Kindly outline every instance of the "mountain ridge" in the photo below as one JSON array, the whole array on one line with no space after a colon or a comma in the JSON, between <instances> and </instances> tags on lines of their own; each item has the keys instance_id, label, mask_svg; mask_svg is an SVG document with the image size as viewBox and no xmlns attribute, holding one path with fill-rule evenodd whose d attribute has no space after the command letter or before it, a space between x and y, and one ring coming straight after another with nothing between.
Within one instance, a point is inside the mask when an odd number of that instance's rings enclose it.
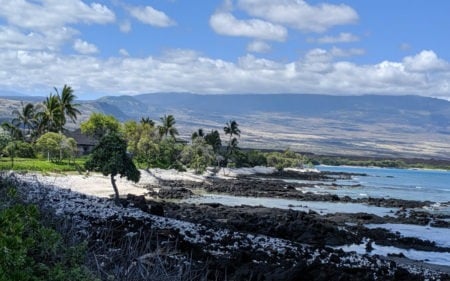
<instances>
[{"instance_id":1,"label":"mountain ridge","mask_svg":"<svg viewBox=\"0 0 450 281\"><path fill-rule=\"evenodd\" d=\"M242 131L241 146L282 149L289 148L296 150L327 154L338 152L370 156L397 155L411 157L423 156L450 159L450 101L440 99L410 95L397 96L379 95L340 96L334 95L304 94L264 94L212 95L185 93L152 93L129 96L107 96L87 101L79 101L82 113L79 121L86 120L91 112L100 112L113 115L121 121L132 119L139 120L143 117L149 117L157 122L164 114L173 114L177 121L182 137L188 139L191 133L199 128L222 130L224 123L232 119L238 121ZM0 118L4 115L0 108Z\"/></svg>"}]
</instances>

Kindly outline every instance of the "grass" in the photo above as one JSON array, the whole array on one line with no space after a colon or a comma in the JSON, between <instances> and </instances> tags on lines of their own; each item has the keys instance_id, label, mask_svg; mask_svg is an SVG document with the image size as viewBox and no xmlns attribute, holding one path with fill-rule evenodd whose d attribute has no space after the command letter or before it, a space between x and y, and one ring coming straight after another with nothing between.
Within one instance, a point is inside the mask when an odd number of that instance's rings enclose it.
<instances>
[{"instance_id":1,"label":"grass","mask_svg":"<svg viewBox=\"0 0 450 281\"><path fill-rule=\"evenodd\" d=\"M0 159L0 170L5 170L26 171L24 172L33 171L47 173L51 172L55 173L74 172L80 172L84 170L84 163L87 159L84 157L78 158L69 162L68 160L64 160L60 162L51 162L46 159L42 159L36 158L37 159L23 158L14 158L14 164L12 167L10 158L4 157Z\"/></svg>"}]
</instances>

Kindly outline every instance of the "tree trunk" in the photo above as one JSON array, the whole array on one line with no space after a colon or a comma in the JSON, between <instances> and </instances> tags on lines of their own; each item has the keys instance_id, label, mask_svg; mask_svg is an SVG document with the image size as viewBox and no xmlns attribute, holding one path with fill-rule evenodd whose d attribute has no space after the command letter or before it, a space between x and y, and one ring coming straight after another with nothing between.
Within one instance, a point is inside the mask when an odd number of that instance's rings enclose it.
<instances>
[{"instance_id":1,"label":"tree trunk","mask_svg":"<svg viewBox=\"0 0 450 281\"><path fill-rule=\"evenodd\" d=\"M111 183L113 187L115 194L115 201L116 205L119 205L120 201L119 200L119 194L118 189L116 184L116 180L114 179L114 175L112 174L110 175L111 179Z\"/></svg>"}]
</instances>

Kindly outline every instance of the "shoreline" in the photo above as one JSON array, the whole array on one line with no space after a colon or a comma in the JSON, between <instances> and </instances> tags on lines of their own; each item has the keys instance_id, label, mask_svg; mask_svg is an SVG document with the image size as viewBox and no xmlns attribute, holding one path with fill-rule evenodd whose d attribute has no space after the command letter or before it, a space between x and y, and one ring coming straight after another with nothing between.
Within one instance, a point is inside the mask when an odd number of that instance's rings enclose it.
<instances>
[{"instance_id":1,"label":"shoreline","mask_svg":"<svg viewBox=\"0 0 450 281\"><path fill-rule=\"evenodd\" d=\"M195 184L201 186L213 182L210 175L200 176L182 172L154 170L149 173L143 171L143 182L134 185L124 180L118 181L119 191L122 195L122 202L139 209L151 213L151 209L158 207L166 219L175 219L205 226L212 229L226 229L250 235L268 235L278 239L285 239L291 243L303 243L308 240L316 247L327 247L334 238L335 243L360 243L364 237L372 237L373 241L383 241L390 237L400 243L413 243L430 250L439 248L419 239L408 241L389 233L389 231L367 230L362 223L376 223L391 222L391 220L366 213L350 214L335 213L324 215L313 212L273 209L262 206L253 207L242 205L234 207L229 207L219 204L190 204L165 201L169 198L152 198L145 194L155 188L173 190L177 191L178 186L196 192ZM68 189L67 192L78 191L90 192L108 198L113 191L108 178L103 176L93 175L87 178L79 175L57 176L43 176L35 175L35 179L45 185L53 185L59 188ZM236 182L256 184L260 188L263 182L251 179L252 175L238 175L233 179L229 174L225 177L219 177L213 179L223 183L233 182L237 188L243 188ZM293 224L289 217L293 215L308 218L308 223L301 223L304 219ZM257 227L252 230L247 228L249 218L260 222L253 225ZM133 190L141 192L124 199L125 194L124 190ZM299 237L283 237L284 233L298 233ZM442 272L448 272L450 267L442 265ZM274 215L286 217L286 221L281 220ZM274 188L281 183L266 185ZM344 225L349 222L356 221L355 225ZM270 228L275 225L282 228L277 230ZM346 254L342 253L337 254L343 259ZM356 237L348 235L353 232L357 233ZM426 262L418 264L427 268ZM80 188L75 185L77 179L80 184ZM294 227L291 231L282 227ZM229 216L234 217L234 222L229 220ZM305 173L303 174L318 176L313 173ZM329 232L328 237L320 234ZM94 178L95 187L91 185ZM283 190L294 191L283 187ZM105 193L102 188L110 191ZM414 268L408 270L414 273ZM335 255L334 249L330 254ZM28 180L33 181L31 175ZM180 213L184 217L177 217ZM315 225L316 229L310 227ZM153 197L157 194L153 193ZM332 198L328 202L332 202Z\"/></svg>"}]
</instances>

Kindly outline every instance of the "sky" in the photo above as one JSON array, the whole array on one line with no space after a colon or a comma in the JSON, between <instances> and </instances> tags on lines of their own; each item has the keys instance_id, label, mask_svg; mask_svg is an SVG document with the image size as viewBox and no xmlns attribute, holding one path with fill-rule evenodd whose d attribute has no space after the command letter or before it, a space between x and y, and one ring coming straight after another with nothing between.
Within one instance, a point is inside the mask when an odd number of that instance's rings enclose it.
<instances>
[{"instance_id":1,"label":"sky","mask_svg":"<svg viewBox=\"0 0 450 281\"><path fill-rule=\"evenodd\" d=\"M450 16L450 0L383 0L371 1L351 0L329 1L275 0L108 0L0 0L0 92L13 92L30 95L45 95L66 84L72 87L80 99L91 99L106 95L130 95L159 92L188 92L205 94L276 93L298 93L344 95L378 94L395 95L410 94L450 99Z\"/></svg>"}]
</instances>

